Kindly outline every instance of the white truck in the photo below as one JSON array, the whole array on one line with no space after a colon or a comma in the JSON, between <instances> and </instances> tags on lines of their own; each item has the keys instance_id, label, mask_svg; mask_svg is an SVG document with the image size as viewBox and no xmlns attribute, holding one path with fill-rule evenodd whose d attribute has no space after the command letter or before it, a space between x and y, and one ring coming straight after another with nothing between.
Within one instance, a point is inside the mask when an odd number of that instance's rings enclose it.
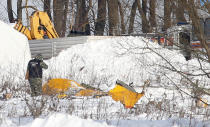
<instances>
[{"instance_id":1,"label":"white truck","mask_svg":"<svg viewBox=\"0 0 210 127\"><path fill-rule=\"evenodd\" d=\"M190 24L192 23L178 23L177 25L172 27L167 30L167 40L172 42L173 44L173 48L178 49L180 50L187 60L191 59L191 51L194 50L203 50L199 40L198 39L195 34L194 27ZM205 37L210 48L210 16L206 17L208 18L201 18L200 20L200 24L201 28L203 31Z\"/></svg>"}]
</instances>

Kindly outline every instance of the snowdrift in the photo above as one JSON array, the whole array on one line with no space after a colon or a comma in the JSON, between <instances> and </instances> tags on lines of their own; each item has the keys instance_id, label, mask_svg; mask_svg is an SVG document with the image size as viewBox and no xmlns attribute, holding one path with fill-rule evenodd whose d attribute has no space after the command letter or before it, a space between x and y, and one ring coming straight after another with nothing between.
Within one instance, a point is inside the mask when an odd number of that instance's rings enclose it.
<instances>
[{"instance_id":1,"label":"snowdrift","mask_svg":"<svg viewBox=\"0 0 210 127\"><path fill-rule=\"evenodd\" d=\"M8 76L19 78L24 78L24 74L26 69L27 63L31 57L30 52L28 41L26 37L22 34L15 30L10 26L0 21L0 30L1 28L0 35L1 40L0 43L0 70L1 68L0 78L2 78Z\"/></svg>"},{"instance_id":2,"label":"snowdrift","mask_svg":"<svg viewBox=\"0 0 210 127\"><path fill-rule=\"evenodd\" d=\"M53 114L49 116L48 117L43 119L44 118L38 118L36 119L30 124L22 126L20 127L72 127L70 126L79 127L115 127L113 126L108 125L105 123L101 123L94 121L90 119L83 119L73 116L71 116L67 114L56 113L58 114Z\"/></svg>"},{"instance_id":3,"label":"snowdrift","mask_svg":"<svg viewBox=\"0 0 210 127\"><path fill-rule=\"evenodd\" d=\"M182 71L188 73L196 74L200 72L199 67L199 62L195 60L186 61L184 57L180 52L163 48L157 44L153 43L146 39L141 37L117 37L115 38L96 41L80 45L76 45L62 52L56 57L48 61L49 67L46 73L46 77L59 78L65 78L73 80L79 83L84 83L93 85L107 91L111 89L115 86L115 81L118 79L128 84L133 82L134 86L142 86L145 80L158 81L153 83L153 85L172 85L170 78L175 83L180 84L181 76L175 72L171 71L171 65L179 71ZM198 77L193 78L193 80L199 79L201 84L207 84L210 80L206 77ZM202 63L205 68L210 68L210 65L207 63Z\"/></svg>"}]
</instances>

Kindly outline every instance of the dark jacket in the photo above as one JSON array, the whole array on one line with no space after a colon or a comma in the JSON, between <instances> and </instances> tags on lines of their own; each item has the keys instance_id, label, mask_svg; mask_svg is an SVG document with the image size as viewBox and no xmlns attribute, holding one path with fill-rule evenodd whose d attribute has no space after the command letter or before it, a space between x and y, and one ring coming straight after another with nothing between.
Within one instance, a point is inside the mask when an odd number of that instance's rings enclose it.
<instances>
[{"instance_id":1,"label":"dark jacket","mask_svg":"<svg viewBox=\"0 0 210 127\"><path fill-rule=\"evenodd\" d=\"M42 78L42 71L43 73L42 68L47 69L48 67L44 62L37 59L33 59L29 61L28 65L27 70L29 74L29 78Z\"/></svg>"}]
</instances>

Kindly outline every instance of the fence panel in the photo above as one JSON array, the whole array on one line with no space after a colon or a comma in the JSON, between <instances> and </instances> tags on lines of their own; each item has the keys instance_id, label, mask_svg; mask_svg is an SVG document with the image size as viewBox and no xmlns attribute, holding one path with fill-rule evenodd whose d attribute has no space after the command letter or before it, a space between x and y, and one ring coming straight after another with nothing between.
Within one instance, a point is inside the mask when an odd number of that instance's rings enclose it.
<instances>
[{"instance_id":1,"label":"fence panel","mask_svg":"<svg viewBox=\"0 0 210 127\"><path fill-rule=\"evenodd\" d=\"M49 59L56 56L62 51L68 48L69 48L73 45L81 44L95 40L99 40L107 38L111 38L107 36L80 36L78 37L73 37L59 38L53 39L35 40L31 40L29 41L29 45L31 53L31 56L34 57L38 54L42 54L44 58L45 59Z\"/></svg>"}]
</instances>

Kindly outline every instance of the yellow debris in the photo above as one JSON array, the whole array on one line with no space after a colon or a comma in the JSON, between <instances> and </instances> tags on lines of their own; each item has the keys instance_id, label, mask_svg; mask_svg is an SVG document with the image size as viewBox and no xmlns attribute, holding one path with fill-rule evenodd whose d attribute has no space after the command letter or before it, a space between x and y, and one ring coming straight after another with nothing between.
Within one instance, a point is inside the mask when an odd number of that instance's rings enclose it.
<instances>
[{"instance_id":1,"label":"yellow debris","mask_svg":"<svg viewBox=\"0 0 210 127\"><path fill-rule=\"evenodd\" d=\"M69 90L71 92L72 89L76 90L76 93L70 93L71 95L80 96L90 96L97 97L106 96L108 95L112 97L112 99L116 101L120 101L126 108L132 108L144 94L143 92L141 93L136 92L134 89L121 81L117 81L116 84L115 88L114 88L108 92L104 92L99 89L89 86L91 85L81 84L81 85L76 82L72 80L65 79L61 79L57 78L59 79L53 79L49 80L46 84L43 85L43 93L49 95L59 95L56 97L60 98L64 98L68 96L66 93L68 93Z\"/></svg>"},{"instance_id":2,"label":"yellow debris","mask_svg":"<svg viewBox=\"0 0 210 127\"><path fill-rule=\"evenodd\" d=\"M208 103L209 102L205 99L201 98L198 98L200 99L196 101L196 106L199 107L207 108L208 106L207 102ZM205 102L205 103L204 104L204 102Z\"/></svg>"},{"instance_id":3,"label":"yellow debris","mask_svg":"<svg viewBox=\"0 0 210 127\"><path fill-rule=\"evenodd\" d=\"M76 92L76 96L101 96L106 95L106 93L98 90L86 89L82 90L80 90L77 94Z\"/></svg>"},{"instance_id":4,"label":"yellow debris","mask_svg":"<svg viewBox=\"0 0 210 127\"><path fill-rule=\"evenodd\" d=\"M127 108L132 108L137 102L144 94L142 93L138 93L134 91L130 90L119 84L116 84L115 88L109 91L109 95L111 96L113 100L118 101L119 101Z\"/></svg>"},{"instance_id":5,"label":"yellow debris","mask_svg":"<svg viewBox=\"0 0 210 127\"><path fill-rule=\"evenodd\" d=\"M81 85L76 82L72 80L67 79L63 79L57 78L59 79L53 79L49 80L46 84L43 85L42 89L44 94L51 95L56 94L63 93L67 91L71 88L78 89L78 90L83 89L84 89L84 88L80 86Z\"/></svg>"}]
</instances>

